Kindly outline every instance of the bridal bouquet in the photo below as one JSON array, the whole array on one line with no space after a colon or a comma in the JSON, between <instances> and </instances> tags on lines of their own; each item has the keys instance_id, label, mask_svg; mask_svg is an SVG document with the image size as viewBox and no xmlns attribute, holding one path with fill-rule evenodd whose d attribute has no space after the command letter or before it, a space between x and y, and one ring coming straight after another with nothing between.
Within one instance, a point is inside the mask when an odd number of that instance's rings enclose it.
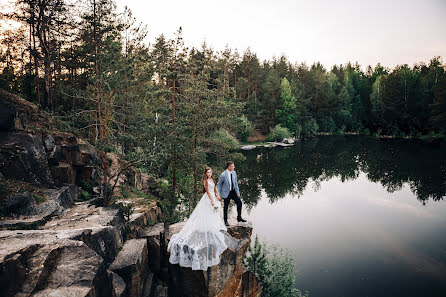
<instances>
[{"instance_id":1,"label":"bridal bouquet","mask_svg":"<svg viewBox=\"0 0 446 297\"><path fill-rule=\"evenodd\" d=\"M213 207L213 209L216 213L217 212L219 207L216 205Z\"/></svg>"}]
</instances>

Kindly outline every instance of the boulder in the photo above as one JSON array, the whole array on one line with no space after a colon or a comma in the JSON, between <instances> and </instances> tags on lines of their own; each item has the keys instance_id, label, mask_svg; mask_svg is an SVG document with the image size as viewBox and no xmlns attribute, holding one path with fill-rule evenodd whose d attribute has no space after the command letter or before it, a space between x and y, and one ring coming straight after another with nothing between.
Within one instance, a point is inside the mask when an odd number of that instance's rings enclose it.
<instances>
[{"instance_id":1,"label":"boulder","mask_svg":"<svg viewBox=\"0 0 446 297\"><path fill-rule=\"evenodd\" d=\"M0 170L6 177L24 181L45 187L51 187L55 185L49 169L45 151L40 138L32 134L0 132Z\"/></svg>"},{"instance_id":2,"label":"boulder","mask_svg":"<svg viewBox=\"0 0 446 297\"><path fill-rule=\"evenodd\" d=\"M285 144L294 144L295 141L291 138L284 138L281 142Z\"/></svg>"},{"instance_id":3,"label":"boulder","mask_svg":"<svg viewBox=\"0 0 446 297\"><path fill-rule=\"evenodd\" d=\"M22 193L16 193L5 199L3 203L3 215L12 215L10 214L28 216L33 214L35 210L35 204L36 206L35 200L32 194L28 192Z\"/></svg>"},{"instance_id":4,"label":"boulder","mask_svg":"<svg viewBox=\"0 0 446 297\"><path fill-rule=\"evenodd\" d=\"M73 201L78 195L79 191L77 186L73 185L67 185L57 189L50 189L42 190L42 198L43 202L37 205L33 194L28 192L20 193L14 193L4 201L2 207L4 216L11 216L11 215L28 217L33 216L35 217L36 221L47 220L49 216L57 215L61 214L64 210L73 206ZM12 220L8 223L12 229L13 225ZM21 226L20 220L16 220ZM3 221L0 226L6 224Z\"/></svg>"},{"instance_id":5,"label":"boulder","mask_svg":"<svg viewBox=\"0 0 446 297\"><path fill-rule=\"evenodd\" d=\"M258 146L254 145L245 145L240 148L243 150L251 150L256 148Z\"/></svg>"},{"instance_id":6,"label":"boulder","mask_svg":"<svg viewBox=\"0 0 446 297\"><path fill-rule=\"evenodd\" d=\"M44 134L42 138L42 139L44 146L46 152L52 152L54 150L55 146L55 141L54 137L50 134Z\"/></svg>"},{"instance_id":7,"label":"boulder","mask_svg":"<svg viewBox=\"0 0 446 297\"><path fill-rule=\"evenodd\" d=\"M126 293L126 284L124 280L117 274L111 271L110 272L112 276L113 296L111 297L124 297Z\"/></svg>"},{"instance_id":8,"label":"boulder","mask_svg":"<svg viewBox=\"0 0 446 297\"><path fill-rule=\"evenodd\" d=\"M151 285L151 280L148 281L150 272L148 268L148 264L147 241L144 239L132 239L127 241L126 241L122 249L118 254L113 262L110 266L109 269L118 274L125 282L130 296L143 296L145 291L147 296L151 289L146 287Z\"/></svg>"},{"instance_id":9,"label":"boulder","mask_svg":"<svg viewBox=\"0 0 446 297\"><path fill-rule=\"evenodd\" d=\"M27 296L74 296L78 297L85 296L111 296L112 288L111 280L105 272L105 261L82 242L68 239L60 239L53 234L46 234L42 233L37 236L36 231L30 232L23 231L14 233L0 232L0 295L5 297L14 296L18 297Z\"/></svg>"},{"instance_id":10,"label":"boulder","mask_svg":"<svg viewBox=\"0 0 446 297\"><path fill-rule=\"evenodd\" d=\"M46 199L46 201L37 206L34 213L36 215L46 216L53 215L59 215L66 209L73 206L74 202L73 202L76 197L76 191L71 188L67 186L57 189L48 189L43 192Z\"/></svg>"}]
</instances>

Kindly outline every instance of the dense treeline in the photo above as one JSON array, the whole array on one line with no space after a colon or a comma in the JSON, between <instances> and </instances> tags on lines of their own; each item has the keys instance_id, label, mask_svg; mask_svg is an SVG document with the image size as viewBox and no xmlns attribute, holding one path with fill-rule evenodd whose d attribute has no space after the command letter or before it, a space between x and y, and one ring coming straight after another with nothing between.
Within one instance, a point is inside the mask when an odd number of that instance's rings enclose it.
<instances>
[{"instance_id":1,"label":"dense treeline","mask_svg":"<svg viewBox=\"0 0 446 297\"><path fill-rule=\"evenodd\" d=\"M379 64L364 71L356 64L336 65L329 71L320 64L293 64L284 56L263 62L249 49L242 54L228 48L221 52L216 52L204 43L200 49L186 47L183 43L181 27L171 40L162 35L157 37L154 44L146 44L147 28L136 21L129 9L119 13L113 0L15 0L15 11L1 16L22 23L18 29L1 31L2 50L0 54L0 87L20 95L50 111L65 121L67 130L75 131L106 150L117 150L131 160L139 160L148 171L161 174L168 172L173 192L196 197L201 190L199 184L202 165L210 162L221 165L224 158L230 157L236 160L241 157L230 153L230 149L237 145L233 135L245 142L254 127L266 135L273 129L301 137L310 137L319 132L338 133L353 132L403 136L408 135L414 136L431 133L444 135L446 128L446 73L440 57L434 57L428 64L420 63L412 67L401 65L389 70ZM194 193L186 192L193 187Z\"/></svg>"},{"instance_id":2,"label":"dense treeline","mask_svg":"<svg viewBox=\"0 0 446 297\"><path fill-rule=\"evenodd\" d=\"M434 57L428 64L420 63L411 68L407 65L399 65L392 69L378 65L363 72L358 64L335 65L329 72L319 62L309 66L305 64L293 64L284 56L261 62L256 55L248 49L241 55L228 48L222 52L215 52L204 44L202 49L187 49L181 42L181 28L172 41L160 35L152 46L143 43L148 32L145 27L137 23L128 9L119 15L112 0L85 0L73 3L66 0L37 1L33 0L17 0L17 12L5 16L24 23L20 30L3 32L2 71L0 81L1 87L17 93L50 109L56 109L63 113L85 110L85 114L97 112L95 116L84 115L73 119L73 126L80 127L87 122L95 127L90 136L102 140L113 130L111 121L123 120L121 127L127 127L125 113L120 118L115 110L110 110L111 106L120 106L122 113L128 110L138 96L147 96L146 90L150 89L152 98L161 95L153 89L170 91L170 99L175 107L174 93L180 95L184 87L179 76L191 72L205 71L207 77L200 77L208 90L218 89L218 97L244 103L243 113L251 121L253 126L266 134L278 123L296 135L310 136L318 132L353 132L401 135L445 131L445 104L446 83L444 66L440 57ZM94 123L89 123L88 118L95 118Z\"/></svg>"}]
</instances>

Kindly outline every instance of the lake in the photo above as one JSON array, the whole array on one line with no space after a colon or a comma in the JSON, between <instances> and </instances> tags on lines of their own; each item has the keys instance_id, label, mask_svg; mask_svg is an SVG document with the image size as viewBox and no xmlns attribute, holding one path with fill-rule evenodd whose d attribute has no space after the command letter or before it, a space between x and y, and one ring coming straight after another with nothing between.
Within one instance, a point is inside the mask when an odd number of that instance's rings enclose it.
<instances>
[{"instance_id":1,"label":"lake","mask_svg":"<svg viewBox=\"0 0 446 297\"><path fill-rule=\"evenodd\" d=\"M296 287L302 291L308 290L311 297L340 296L446 296L446 159L446 142L438 140L429 141L398 139L379 139L363 136L325 136L314 139L299 141L293 147L258 148L244 153L246 160L236 164L243 204L243 216L253 222L253 236L288 249L295 260ZM236 211L233 205L230 212L235 216Z\"/></svg>"}]
</instances>

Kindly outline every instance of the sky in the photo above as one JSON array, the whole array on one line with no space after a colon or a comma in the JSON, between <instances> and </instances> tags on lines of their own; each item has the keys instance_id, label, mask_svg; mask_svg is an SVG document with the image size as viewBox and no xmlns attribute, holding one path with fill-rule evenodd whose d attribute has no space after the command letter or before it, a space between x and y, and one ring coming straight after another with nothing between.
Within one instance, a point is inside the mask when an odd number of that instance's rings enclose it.
<instances>
[{"instance_id":1,"label":"sky","mask_svg":"<svg viewBox=\"0 0 446 297\"><path fill-rule=\"evenodd\" d=\"M227 0L223 1L207 0L172 0L168 1L138 0L117 0L119 11L127 4L139 21L147 24L151 44L161 33L172 39L179 26L183 28L183 37L186 47L200 47L204 41L216 51L224 50L226 45L242 54L248 47L262 60L284 55L292 62L311 64L319 60L328 70L335 64L344 64L349 61L358 63L364 68L368 65L374 66L378 63L390 67L400 64L412 65L417 62L427 62L435 56L441 56L446 63L446 0L338 0L334 1L322 0L276 0L272 1L260 0Z\"/></svg>"}]
</instances>

